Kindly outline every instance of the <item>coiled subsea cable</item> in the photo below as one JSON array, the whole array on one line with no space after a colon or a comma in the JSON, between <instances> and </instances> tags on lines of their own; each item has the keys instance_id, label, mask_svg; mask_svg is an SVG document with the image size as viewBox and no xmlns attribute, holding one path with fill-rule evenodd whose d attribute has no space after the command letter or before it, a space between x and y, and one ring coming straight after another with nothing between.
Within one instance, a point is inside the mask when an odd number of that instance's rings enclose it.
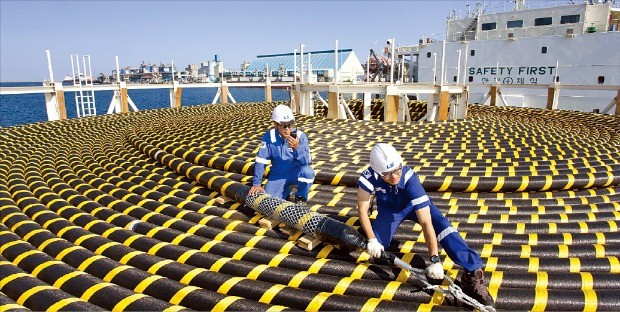
<instances>
[{"instance_id":1,"label":"coiled subsea cable","mask_svg":"<svg viewBox=\"0 0 620 312\"><path fill-rule=\"evenodd\" d=\"M430 197L483 259L488 286L499 310L619 310L620 236L620 117L564 111L468 106L468 119L448 122L408 123L361 121L361 100L349 102L358 120L328 120L320 117L296 116L298 127L309 136L316 177L306 209L266 195L246 197L259 139L271 125L268 114L277 103L257 103L187 107L44 123L0 129L0 309L131 310L284 310L401 310L462 309L458 299L426 287L419 276L427 253L420 226L404 221L388 251L402 260L405 271L371 259L358 249L364 244L357 231L356 200L356 180L368 163L369 150L376 142L389 142L402 152L406 164L417 171ZM261 215L276 217L299 230L291 236L257 226ZM304 232L316 235L326 242L310 252L297 247L294 241ZM459 268L443 254L448 277L455 278ZM373 99L372 120L379 118L383 103ZM415 112L426 104L409 102L413 121ZM241 202L217 200L222 194Z\"/></svg>"}]
</instances>

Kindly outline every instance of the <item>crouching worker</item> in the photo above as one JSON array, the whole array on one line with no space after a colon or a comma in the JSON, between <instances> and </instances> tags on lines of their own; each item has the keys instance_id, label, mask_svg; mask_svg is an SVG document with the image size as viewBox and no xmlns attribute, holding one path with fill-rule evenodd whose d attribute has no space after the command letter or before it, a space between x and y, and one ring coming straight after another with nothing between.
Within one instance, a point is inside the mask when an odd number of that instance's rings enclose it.
<instances>
[{"instance_id":1,"label":"crouching worker","mask_svg":"<svg viewBox=\"0 0 620 312\"><path fill-rule=\"evenodd\" d=\"M433 279L444 279L444 272L439 254L438 243L442 246L452 261L464 268L465 272L461 272L461 285L463 292L484 305L494 306L494 302L484 284L483 265L480 256L470 248L449 221L433 203L426 193L416 173L410 167L402 165L402 158L391 145L379 143L375 145L371 151L370 158L370 168L363 171L358 181L358 212L361 225L368 239L367 252L374 257L380 257L384 248L388 247L398 227L405 219L414 221L421 225L423 233L429 253L430 264L426 269L427 276ZM375 220L371 223L368 212L369 210L371 193L375 194L378 213Z\"/></svg>"},{"instance_id":2,"label":"crouching worker","mask_svg":"<svg viewBox=\"0 0 620 312\"><path fill-rule=\"evenodd\" d=\"M309 144L307 135L294 127L295 120L291 109L284 105L277 105L272 112L272 119L275 127L266 132L261 139L260 147L255 160L254 175L251 188L248 194L252 195L260 191L264 191L272 195L286 200L291 192L290 185L297 185L297 191L295 195L295 201L299 204L305 204L308 199L309 190L314 180L315 174L310 165L311 161ZM271 161L271 167L268 179L264 189L261 186L263 176L266 166Z\"/></svg>"}]
</instances>

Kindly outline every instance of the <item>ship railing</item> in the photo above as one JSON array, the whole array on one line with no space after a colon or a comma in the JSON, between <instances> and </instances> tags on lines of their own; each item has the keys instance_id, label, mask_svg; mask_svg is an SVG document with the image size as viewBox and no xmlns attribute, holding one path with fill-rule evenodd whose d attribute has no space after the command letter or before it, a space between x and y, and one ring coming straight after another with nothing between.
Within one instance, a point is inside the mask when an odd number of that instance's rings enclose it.
<instances>
[{"instance_id":1,"label":"ship railing","mask_svg":"<svg viewBox=\"0 0 620 312\"><path fill-rule=\"evenodd\" d=\"M581 34L588 32L596 32L615 31L607 26L607 20L600 20L598 21L592 21L557 25L537 26L533 26L517 28L500 29L480 31L476 32L475 30L470 31L456 32L451 36L450 41L455 41L474 40L505 39L512 39L536 37L551 36L567 36ZM588 29L593 26L592 30Z\"/></svg>"},{"instance_id":2,"label":"ship railing","mask_svg":"<svg viewBox=\"0 0 620 312\"><path fill-rule=\"evenodd\" d=\"M482 5L484 14L490 14L508 12L515 10L515 1L503 1L501 2L486 2ZM547 0L545 1L525 1L525 9L532 9L549 8L569 5L568 1ZM477 11L477 8L473 8L468 5L467 9L453 10L448 18L449 19L466 19L476 15ZM614 1L608 0L612 8L620 8L620 1L616 0ZM576 3L584 3L578 1Z\"/></svg>"}]
</instances>

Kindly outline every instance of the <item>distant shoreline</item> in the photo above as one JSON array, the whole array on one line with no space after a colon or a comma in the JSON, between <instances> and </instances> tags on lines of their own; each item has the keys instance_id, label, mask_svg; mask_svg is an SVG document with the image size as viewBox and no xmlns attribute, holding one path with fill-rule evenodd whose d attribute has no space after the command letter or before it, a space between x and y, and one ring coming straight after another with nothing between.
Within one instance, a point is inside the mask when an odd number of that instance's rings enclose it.
<instances>
[{"instance_id":1,"label":"distant shoreline","mask_svg":"<svg viewBox=\"0 0 620 312\"><path fill-rule=\"evenodd\" d=\"M0 83L32 83L41 82L43 81L0 81Z\"/></svg>"}]
</instances>

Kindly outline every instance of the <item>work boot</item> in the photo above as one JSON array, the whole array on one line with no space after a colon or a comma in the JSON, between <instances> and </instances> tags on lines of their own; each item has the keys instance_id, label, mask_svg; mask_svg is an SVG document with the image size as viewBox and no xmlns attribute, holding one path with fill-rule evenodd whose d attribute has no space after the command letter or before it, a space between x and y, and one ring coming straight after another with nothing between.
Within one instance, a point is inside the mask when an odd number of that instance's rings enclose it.
<instances>
[{"instance_id":1,"label":"work boot","mask_svg":"<svg viewBox=\"0 0 620 312\"><path fill-rule=\"evenodd\" d=\"M460 285L464 293L484 305L494 307L494 301L487 289L484 283L484 275L482 269L478 269L468 273L463 270L460 279Z\"/></svg>"},{"instance_id":2,"label":"work boot","mask_svg":"<svg viewBox=\"0 0 620 312\"><path fill-rule=\"evenodd\" d=\"M295 202L297 205L306 206L306 201L303 197L299 196L297 196L295 200Z\"/></svg>"}]
</instances>

